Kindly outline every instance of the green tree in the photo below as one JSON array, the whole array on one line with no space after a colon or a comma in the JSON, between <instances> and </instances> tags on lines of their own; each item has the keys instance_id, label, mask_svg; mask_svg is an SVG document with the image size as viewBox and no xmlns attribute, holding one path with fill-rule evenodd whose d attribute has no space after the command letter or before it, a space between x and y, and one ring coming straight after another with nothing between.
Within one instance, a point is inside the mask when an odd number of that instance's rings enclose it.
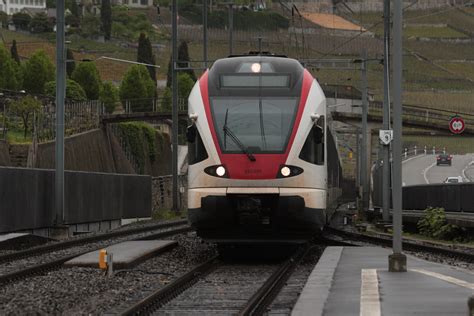
<instances>
[{"instance_id":1,"label":"green tree","mask_svg":"<svg viewBox=\"0 0 474 316\"><path fill-rule=\"evenodd\" d=\"M24 69L24 88L27 92L40 94L44 93L44 87L46 82L53 81L55 77L55 68L53 64L49 58L43 50L39 50L35 52L25 64Z\"/></svg>"},{"instance_id":2,"label":"green tree","mask_svg":"<svg viewBox=\"0 0 474 316\"><path fill-rule=\"evenodd\" d=\"M187 42L186 41L182 41L179 46L178 51L178 59L179 63L177 63L178 67L181 68L189 67L190 66L189 62L190 60ZM193 69L183 71L188 74L193 81L196 81L196 76Z\"/></svg>"},{"instance_id":3,"label":"green tree","mask_svg":"<svg viewBox=\"0 0 474 316\"><path fill-rule=\"evenodd\" d=\"M18 65L19 63L20 65L20 60L19 55L18 53L16 44L16 40L14 40L13 39L11 48L10 50L12 59L16 61Z\"/></svg>"},{"instance_id":4,"label":"green tree","mask_svg":"<svg viewBox=\"0 0 474 316\"><path fill-rule=\"evenodd\" d=\"M72 74L72 79L81 85L85 92L88 99L92 100L96 100L99 98L99 94L101 85L101 81L99 75L99 73L94 63L90 62L83 62L77 66Z\"/></svg>"},{"instance_id":5,"label":"green tree","mask_svg":"<svg viewBox=\"0 0 474 316\"><path fill-rule=\"evenodd\" d=\"M78 83L73 80L67 78L66 83L66 99L69 99L79 101L86 101L87 99L86 94L83 89ZM51 81L45 84L45 94L55 98L56 94L56 81Z\"/></svg>"},{"instance_id":6,"label":"green tree","mask_svg":"<svg viewBox=\"0 0 474 316\"><path fill-rule=\"evenodd\" d=\"M11 57L7 50L4 46L0 44L0 88L4 89L15 90L20 90L22 83L22 73L21 68Z\"/></svg>"},{"instance_id":7,"label":"green tree","mask_svg":"<svg viewBox=\"0 0 474 316\"><path fill-rule=\"evenodd\" d=\"M152 104L151 100L155 95L155 84L151 79L145 66L141 65L133 65L128 70L124 76L119 91L120 98L122 102L129 101L134 111L140 111L150 110Z\"/></svg>"},{"instance_id":8,"label":"green tree","mask_svg":"<svg viewBox=\"0 0 474 316\"><path fill-rule=\"evenodd\" d=\"M81 32L82 36L87 37L96 37L100 35L100 32L101 22L99 18L93 15L89 14L88 14L83 17L81 25Z\"/></svg>"},{"instance_id":9,"label":"green tree","mask_svg":"<svg viewBox=\"0 0 474 316\"><path fill-rule=\"evenodd\" d=\"M112 24L112 13L111 4L110 0L102 0L101 9L101 15L102 29L104 33L104 36L106 40L110 40L111 36Z\"/></svg>"},{"instance_id":10,"label":"green tree","mask_svg":"<svg viewBox=\"0 0 474 316\"><path fill-rule=\"evenodd\" d=\"M8 14L2 11L0 11L0 22L1 28L7 28L8 22Z\"/></svg>"},{"instance_id":11,"label":"green tree","mask_svg":"<svg viewBox=\"0 0 474 316\"><path fill-rule=\"evenodd\" d=\"M178 102L185 102L189 95L195 83L188 74L183 72L178 74ZM172 110L172 89L167 87L164 92L162 99L162 103L161 105L164 110Z\"/></svg>"},{"instance_id":12,"label":"green tree","mask_svg":"<svg viewBox=\"0 0 474 316\"><path fill-rule=\"evenodd\" d=\"M39 33L48 32L52 31L52 26L46 14L47 13L41 13L35 14L30 23L29 26L32 31L32 32Z\"/></svg>"},{"instance_id":13,"label":"green tree","mask_svg":"<svg viewBox=\"0 0 474 316\"><path fill-rule=\"evenodd\" d=\"M115 109L117 101L118 101L118 91L116 87L114 86L112 82L104 82L100 94L99 100L104 104L106 112L109 113L113 113Z\"/></svg>"},{"instance_id":14,"label":"green tree","mask_svg":"<svg viewBox=\"0 0 474 316\"><path fill-rule=\"evenodd\" d=\"M138 62L155 65L155 56L154 56L150 40L149 39L144 33L141 33L138 41L137 60ZM155 67L149 66L147 66L148 71L151 78L155 83L156 81L156 76Z\"/></svg>"},{"instance_id":15,"label":"green tree","mask_svg":"<svg viewBox=\"0 0 474 316\"><path fill-rule=\"evenodd\" d=\"M26 138L32 116L34 112L40 111L42 106L41 102L31 96L27 96L10 103L10 110L14 113L20 117L23 123L24 131L24 138Z\"/></svg>"},{"instance_id":16,"label":"green tree","mask_svg":"<svg viewBox=\"0 0 474 316\"><path fill-rule=\"evenodd\" d=\"M73 72L74 72L76 65L75 66L74 56L72 50L69 48L67 48L66 53L66 59L67 61L66 66L66 70L68 77L71 77Z\"/></svg>"},{"instance_id":17,"label":"green tree","mask_svg":"<svg viewBox=\"0 0 474 316\"><path fill-rule=\"evenodd\" d=\"M22 29L23 30L27 30L31 21L31 17L27 14L25 13L19 12L12 15L12 20L16 28Z\"/></svg>"}]
</instances>

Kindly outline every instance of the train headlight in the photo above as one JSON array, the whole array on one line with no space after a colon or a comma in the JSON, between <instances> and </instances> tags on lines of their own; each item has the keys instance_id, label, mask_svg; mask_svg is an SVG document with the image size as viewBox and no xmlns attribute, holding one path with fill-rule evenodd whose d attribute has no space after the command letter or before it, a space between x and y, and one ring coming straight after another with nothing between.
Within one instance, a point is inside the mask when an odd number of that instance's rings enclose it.
<instances>
[{"instance_id":1,"label":"train headlight","mask_svg":"<svg viewBox=\"0 0 474 316\"><path fill-rule=\"evenodd\" d=\"M216 168L216 174L220 177L224 176L226 172L225 168L222 166L220 166Z\"/></svg>"},{"instance_id":2,"label":"train headlight","mask_svg":"<svg viewBox=\"0 0 474 316\"><path fill-rule=\"evenodd\" d=\"M258 63L253 63L251 67L252 72L257 73L259 73L261 70L261 65Z\"/></svg>"},{"instance_id":3,"label":"train headlight","mask_svg":"<svg viewBox=\"0 0 474 316\"><path fill-rule=\"evenodd\" d=\"M229 176L227 171L224 165L213 165L215 166L210 166L204 169L204 172L209 175L222 178L228 178Z\"/></svg>"},{"instance_id":4,"label":"train headlight","mask_svg":"<svg viewBox=\"0 0 474 316\"><path fill-rule=\"evenodd\" d=\"M278 172L277 177L278 178L284 178L291 177L299 175L303 173L303 169L299 167L295 166L287 165L281 165Z\"/></svg>"},{"instance_id":5,"label":"train headlight","mask_svg":"<svg viewBox=\"0 0 474 316\"><path fill-rule=\"evenodd\" d=\"M282 176L287 177L289 176L291 172L290 168L287 167L287 166L283 166L285 167L282 167L280 171Z\"/></svg>"}]
</instances>

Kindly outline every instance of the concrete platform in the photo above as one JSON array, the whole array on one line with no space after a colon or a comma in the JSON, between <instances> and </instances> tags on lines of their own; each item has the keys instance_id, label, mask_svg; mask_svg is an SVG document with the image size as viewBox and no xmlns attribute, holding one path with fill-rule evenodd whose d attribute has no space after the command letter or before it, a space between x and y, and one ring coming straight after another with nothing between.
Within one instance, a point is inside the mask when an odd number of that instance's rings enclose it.
<instances>
[{"instance_id":1,"label":"concrete platform","mask_svg":"<svg viewBox=\"0 0 474 316\"><path fill-rule=\"evenodd\" d=\"M374 315L460 315L464 316L468 315L468 300L474 290L474 274L470 271L430 262L407 255L407 272L388 272L388 255L392 253L389 249L374 247L328 247L312 272L293 310L291 315L346 315Z\"/></svg>"},{"instance_id":2,"label":"concrete platform","mask_svg":"<svg viewBox=\"0 0 474 316\"><path fill-rule=\"evenodd\" d=\"M113 254L113 266L118 269L129 268L146 259L177 246L177 242L168 240L144 240L142 241L129 241L113 245L105 248L107 252ZM93 251L75 258L65 263L66 266L98 267L99 255L99 251Z\"/></svg>"}]
</instances>

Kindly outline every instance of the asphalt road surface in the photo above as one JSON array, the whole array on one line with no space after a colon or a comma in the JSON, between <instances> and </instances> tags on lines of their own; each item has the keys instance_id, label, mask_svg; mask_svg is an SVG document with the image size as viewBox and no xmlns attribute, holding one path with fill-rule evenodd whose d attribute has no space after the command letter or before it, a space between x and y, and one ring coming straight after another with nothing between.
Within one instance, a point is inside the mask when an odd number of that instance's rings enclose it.
<instances>
[{"instance_id":1,"label":"asphalt road surface","mask_svg":"<svg viewBox=\"0 0 474 316\"><path fill-rule=\"evenodd\" d=\"M453 155L451 166L444 165L436 166L436 155L424 155L411 158L403 162L402 169L402 179L403 185L411 185L437 183L443 183L447 177L461 176L464 181L474 181L474 154L468 154L464 155Z\"/></svg>"}]
</instances>

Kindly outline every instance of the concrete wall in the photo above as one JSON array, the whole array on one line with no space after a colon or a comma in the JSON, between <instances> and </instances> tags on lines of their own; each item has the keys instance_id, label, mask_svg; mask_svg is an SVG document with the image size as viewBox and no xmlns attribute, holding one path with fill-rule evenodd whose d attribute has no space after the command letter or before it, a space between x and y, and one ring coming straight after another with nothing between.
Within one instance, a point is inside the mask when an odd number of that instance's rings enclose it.
<instances>
[{"instance_id":1,"label":"concrete wall","mask_svg":"<svg viewBox=\"0 0 474 316\"><path fill-rule=\"evenodd\" d=\"M11 164L9 153L8 143L4 142L5 141L0 141L0 166L10 166Z\"/></svg>"},{"instance_id":2,"label":"concrete wall","mask_svg":"<svg viewBox=\"0 0 474 316\"><path fill-rule=\"evenodd\" d=\"M134 173L133 168L127 160L114 136L100 129L90 131L65 138L65 170L114 173L130 174ZM55 155L55 142L42 143L38 145L36 162L34 164L35 168L48 169L54 169Z\"/></svg>"},{"instance_id":3,"label":"concrete wall","mask_svg":"<svg viewBox=\"0 0 474 316\"><path fill-rule=\"evenodd\" d=\"M65 172L65 224L72 224L110 220L135 217L151 217L151 178L147 176L77 172ZM54 170L18 168L0 167L0 232L7 232L53 226L55 221L54 190Z\"/></svg>"}]
</instances>

